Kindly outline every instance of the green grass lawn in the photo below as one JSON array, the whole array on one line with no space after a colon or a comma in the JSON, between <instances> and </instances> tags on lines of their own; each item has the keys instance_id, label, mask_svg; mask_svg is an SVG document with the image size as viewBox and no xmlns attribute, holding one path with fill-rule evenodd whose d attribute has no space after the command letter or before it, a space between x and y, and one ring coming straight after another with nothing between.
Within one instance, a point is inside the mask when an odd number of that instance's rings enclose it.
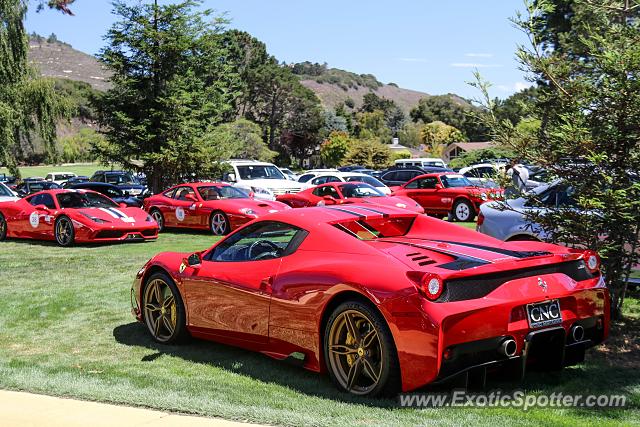
<instances>
[{"instance_id":1,"label":"green grass lawn","mask_svg":"<svg viewBox=\"0 0 640 427\"><path fill-rule=\"evenodd\" d=\"M181 346L164 346L151 341L142 325L136 323L130 314L129 291L132 278L147 259L159 251L193 251L203 249L215 241L205 234L165 233L154 243L77 247L64 250L52 244L16 241L0 242L0 388L12 389L126 404L240 420L289 425L542 425L620 425L637 423L640 418L640 369L632 354L627 363L608 357L605 351L591 351L585 364L552 374L529 374L523 384L491 383L490 387L521 388L530 393L559 391L578 394L623 393L629 396L631 407L624 410L535 409L524 412L518 409L400 409L394 400L374 400L351 397L337 392L328 378L262 355L209 342L193 341ZM626 328L632 341L640 328L640 306L636 298L627 301L633 312Z\"/></svg>"},{"instance_id":2,"label":"green grass lawn","mask_svg":"<svg viewBox=\"0 0 640 427\"><path fill-rule=\"evenodd\" d=\"M108 170L112 168L103 166L97 163L82 163L66 166L53 165L35 166L23 166L19 168L23 178L38 176L44 178L48 173L55 172L73 172L80 176L83 175L91 177L95 171L102 169ZM5 168L0 168L0 174L4 173L9 174L9 171Z\"/></svg>"}]
</instances>

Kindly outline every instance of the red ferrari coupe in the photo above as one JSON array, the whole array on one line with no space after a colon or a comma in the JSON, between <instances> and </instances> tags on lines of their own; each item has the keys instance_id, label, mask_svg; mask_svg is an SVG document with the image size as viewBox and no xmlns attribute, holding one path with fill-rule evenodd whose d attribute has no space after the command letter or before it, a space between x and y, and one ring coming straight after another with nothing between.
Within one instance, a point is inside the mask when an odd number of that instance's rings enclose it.
<instances>
[{"instance_id":1,"label":"red ferrari coupe","mask_svg":"<svg viewBox=\"0 0 640 427\"><path fill-rule=\"evenodd\" d=\"M472 221L479 211L479 206L486 201L501 200L504 195L503 189L492 189L480 188L471 183L466 177L455 173L432 173L415 177L402 186L392 188L392 196L404 196L412 199L422 206L427 214L438 217L447 216L450 212L456 221Z\"/></svg>"},{"instance_id":2,"label":"red ferrari coupe","mask_svg":"<svg viewBox=\"0 0 640 427\"><path fill-rule=\"evenodd\" d=\"M43 240L54 240L61 246L70 246L76 243L117 241L137 241L157 239L158 226L151 216L139 208L132 208L120 205L99 193L86 190L65 190L59 189L39 192L17 201L0 203L0 240L10 237Z\"/></svg>"},{"instance_id":3,"label":"red ferrari coupe","mask_svg":"<svg viewBox=\"0 0 640 427\"><path fill-rule=\"evenodd\" d=\"M400 197L388 196L369 184L357 182L333 182L313 187L295 194L286 194L277 196L277 200L295 208L342 204L372 204L397 207L420 213L424 213L424 209L414 201L406 197Z\"/></svg>"},{"instance_id":4,"label":"red ferrari coupe","mask_svg":"<svg viewBox=\"0 0 640 427\"><path fill-rule=\"evenodd\" d=\"M173 227L209 230L215 235L224 235L244 224L263 215L289 209L287 205L273 201L255 200L242 190L224 183L189 183L173 187L160 194L145 199L143 208L150 213L159 225L161 232L164 227Z\"/></svg>"},{"instance_id":5,"label":"red ferrari coupe","mask_svg":"<svg viewBox=\"0 0 640 427\"><path fill-rule=\"evenodd\" d=\"M413 390L429 383L444 382L460 376L471 381L483 381L488 370L520 377L532 364L550 370L581 362L587 349L608 337L610 299L600 272L600 262L597 254L538 242L504 242L458 226L399 208L352 205L317 207L272 214L244 226L210 248L199 253L162 253L149 260L136 275L131 291L132 311L159 343L175 343L187 335L243 347L280 359L292 356L304 359L304 367L314 371L327 371L340 389L359 395L380 395Z\"/></svg>"}]
</instances>

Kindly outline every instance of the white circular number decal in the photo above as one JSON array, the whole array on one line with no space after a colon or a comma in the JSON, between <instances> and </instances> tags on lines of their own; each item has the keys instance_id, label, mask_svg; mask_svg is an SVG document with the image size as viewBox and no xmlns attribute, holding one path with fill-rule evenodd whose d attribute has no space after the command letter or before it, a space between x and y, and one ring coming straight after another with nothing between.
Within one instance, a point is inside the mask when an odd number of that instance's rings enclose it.
<instances>
[{"instance_id":1,"label":"white circular number decal","mask_svg":"<svg viewBox=\"0 0 640 427\"><path fill-rule=\"evenodd\" d=\"M29 217L29 220L30 224L33 228L37 228L39 226L40 218L38 213L36 212L32 212Z\"/></svg>"},{"instance_id":2,"label":"white circular number decal","mask_svg":"<svg viewBox=\"0 0 640 427\"><path fill-rule=\"evenodd\" d=\"M178 221L184 221L185 217L185 212L183 208L182 207L178 207L176 210L176 217Z\"/></svg>"}]
</instances>

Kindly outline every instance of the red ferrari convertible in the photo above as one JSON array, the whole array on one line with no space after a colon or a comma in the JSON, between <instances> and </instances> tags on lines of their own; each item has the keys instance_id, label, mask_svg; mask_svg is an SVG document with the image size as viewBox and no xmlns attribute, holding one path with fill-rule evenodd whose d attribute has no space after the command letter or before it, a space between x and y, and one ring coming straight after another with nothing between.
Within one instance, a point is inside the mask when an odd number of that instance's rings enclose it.
<instances>
[{"instance_id":1,"label":"red ferrari convertible","mask_svg":"<svg viewBox=\"0 0 640 427\"><path fill-rule=\"evenodd\" d=\"M319 206L342 204L372 204L397 207L420 213L424 213L424 209L414 201L406 197L396 196L388 196L369 184L357 182L333 182L313 187L295 194L286 194L277 196L277 200L295 208Z\"/></svg>"},{"instance_id":2,"label":"red ferrari convertible","mask_svg":"<svg viewBox=\"0 0 640 427\"><path fill-rule=\"evenodd\" d=\"M39 192L18 201L0 203L0 240L10 237L43 240L54 240L61 246L70 246L76 243L120 241L137 241L157 239L158 225L147 213L138 208L132 208L120 205L99 193L86 190L64 190L58 189Z\"/></svg>"},{"instance_id":3,"label":"red ferrari convertible","mask_svg":"<svg viewBox=\"0 0 640 427\"><path fill-rule=\"evenodd\" d=\"M189 183L173 187L160 194L145 199L143 207L158 222L161 232L164 227L173 227L209 230L215 235L224 235L244 224L263 215L289 209L287 205L272 201L256 200L238 188L222 183Z\"/></svg>"},{"instance_id":4,"label":"red ferrari convertible","mask_svg":"<svg viewBox=\"0 0 640 427\"><path fill-rule=\"evenodd\" d=\"M504 195L503 189L494 189L480 188L471 183L466 177L455 173L432 173L416 177L402 186L392 188L392 196L404 196L415 200L428 214L438 217L447 216L450 212L456 221L472 221L479 211L480 204L493 200L501 200Z\"/></svg>"},{"instance_id":5,"label":"red ferrari convertible","mask_svg":"<svg viewBox=\"0 0 640 427\"><path fill-rule=\"evenodd\" d=\"M461 377L471 381L483 381L488 370L520 377L530 365L552 370L583 361L585 350L608 337L610 299L600 272L600 262L597 254L538 242L503 242L459 226L397 208L352 205L307 208L272 214L244 226L210 248L199 253L162 253L149 260L137 274L131 291L132 311L159 343L173 343L188 335L243 347L280 359L292 356L304 359L304 367L314 371L327 371L340 389L359 395L387 395Z\"/></svg>"}]
</instances>

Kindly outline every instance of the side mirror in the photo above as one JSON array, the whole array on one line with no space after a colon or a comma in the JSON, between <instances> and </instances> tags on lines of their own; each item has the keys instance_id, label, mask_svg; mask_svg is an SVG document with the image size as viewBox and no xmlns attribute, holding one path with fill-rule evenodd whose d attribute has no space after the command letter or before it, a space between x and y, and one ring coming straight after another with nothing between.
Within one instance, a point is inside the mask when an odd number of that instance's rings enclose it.
<instances>
[{"instance_id":1,"label":"side mirror","mask_svg":"<svg viewBox=\"0 0 640 427\"><path fill-rule=\"evenodd\" d=\"M119 207L122 208L126 208L129 206L125 203L119 203Z\"/></svg>"},{"instance_id":2,"label":"side mirror","mask_svg":"<svg viewBox=\"0 0 640 427\"><path fill-rule=\"evenodd\" d=\"M229 173L227 177L227 180L230 182L236 182L236 177L235 173Z\"/></svg>"},{"instance_id":3,"label":"side mirror","mask_svg":"<svg viewBox=\"0 0 640 427\"><path fill-rule=\"evenodd\" d=\"M327 195L323 197L323 199L325 202L325 204L336 204L337 201L336 200L333 196Z\"/></svg>"},{"instance_id":4,"label":"side mirror","mask_svg":"<svg viewBox=\"0 0 640 427\"><path fill-rule=\"evenodd\" d=\"M440 190L444 188L443 187L442 184L436 184L435 188L436 190Z\"/></svg>"},{"instance_id":5,"label":"side mirror","mask_svg":"<svg viewBox=\"0 0 640 427\"><path fill-rule=\"evenodd\" d=\"M200 253L192 253L187 259L187 263L190 267L195 268L200 268L202 263L202 259L201 258Z\"/></svg>"},{"instance_id":6,"label":"side mirror","mask_svg":"<svg viewBox=\"0 0 640 427\"><path fill-rule=\"evenodd\" d=\"M49 210L45 205L39 204L41 205L36 205L34 208L39 211L49 212Z\"/></svg>"},{"instance_id":7,"label":"side mirror","mask_svg":"<svg viewBox=\"0 0 640 427\"><path fill-rule=\"evenodd\" d=\"M190 201L197 202L197 197L196 199L195 195L191 194L187 194L185 197L185 199Z\"/></svg>"}]
</instances>

